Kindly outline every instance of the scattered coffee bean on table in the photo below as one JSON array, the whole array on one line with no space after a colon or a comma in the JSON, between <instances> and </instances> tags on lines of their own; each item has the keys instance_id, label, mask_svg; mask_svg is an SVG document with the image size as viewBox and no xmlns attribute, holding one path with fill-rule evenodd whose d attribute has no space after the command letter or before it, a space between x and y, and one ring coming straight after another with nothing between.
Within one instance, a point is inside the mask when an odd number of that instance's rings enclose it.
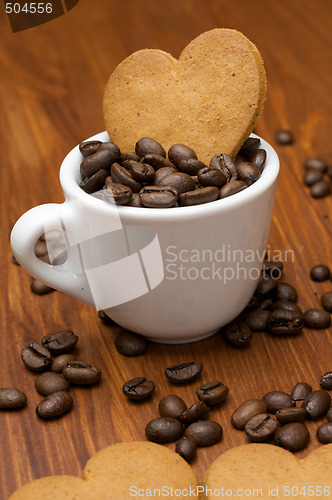
<instances>
[{"instance_id":1,"label":"scattered coffee bean on table","mask_svg":"<svg viewBox=\"0 0 332 500\"><path fill-rule=\"evenodd\" d=\"M69 383L62 374L51 372L44 372L36 378L35 383L35 387L38 392L43 395L46 396L56 392L69 391L70 387Z\"/></svg>"},{"instance_id":2,"label":"scattered coffee bean on table","mask_svg":"<svg viewBox=\"0 0 332 500\"><path fill-rule=\"evenodd\" d=\"M26 367L33 371L37 372L41 372L49 369L51 365L51 355L48 349L37 343L32 343L21 350L21 357Z\"/></svg>"},{"instance_id":3,"label":"scattered coffee bean on table","mask_svg":"<svg viewBox=\"0 0 332 500\"><path fill-rule=\"evenodd\" d=\"M31 283L31 291L37 295L45 295L55 291L56 290L52 288L44 283L40 280L36 279L32 279L34 280Z\"/></svg>"},{"instance_id":4,"label":"scattered coffee bean on table","mask_svg":"<svg viewBox=\"0 0 332 500\"><path fill-rule=\"evenodd\" d=\"M298 422L293 422L282 426L276 437L275 442L276 445L284 448L289 451L294 452L300 451L305 448L308 444L310 439L310 435L308 430L306 426L302 423Z\"/></svg>"},{"instance_id":5,"label":"scattered coffee bean on table","mask_svg":"<svg viewBox=\"0 0 332 500\"><path fill-rule=\"evenodd\" d=\"M277 420L283 425L292 422L300 422L304 420L306 416L306 412L304 408L300 407L292 407L288 408L284 408L277 411L275 415L276 415Z\"/></svg>"},{"instance_id":6,"label":"scattered coffee bean on table","mask_svg":"<svg viewBox=\"0 0 332 500\"><path fill-rule=\"evenodd\" d=\"M50 351L54 355L66 354L72 351L76 345L78 340L78 336L74 334L71 330L66 330L58 332L45 335L42 339L42 345Z\"/></svg>"},{"instance_id":7,"label":"scattered coffee bean on table","mask_svg":"<svg viewBox=\"0 0 332 500\"><path fill-rule=\"evenodd\" d=\"M331 397L327 391L321 390L315 390L310 393L303 401L302 406L306 411L307 417L313 420L325 416L331 405Z\"/></svg>"},{"instance_id":8,"label":"scattered coffee bean on table","mask_svg":"<svg viewBox=\"0 0 332 500\"><path fill-rule=\"evenodd\" d=\"M198 447L202 447L211 446L220 442L223 434L223 430L221 426L216 422L206 420L204 421L198 421L193 423L188 426L184 433L184 437L193 439L196 443Z\"/></svg>"},{"instance_id":9,"label":"scattered coffee bean on table","mask_svg":"<svg viewBox=\"0 0 332 500\"><path fill-rule=\"evenodd\" d=\"M324 444L332 443L332 422L328 422L321 424L318 428L316 434L318 441Z\"/></svg>"},{"instance_id":10,"label":"scattered coffee bean on table","mask_svg":"<svg viewBox=\"0 0 332 500\"><path fill-rule=\"evenodd\" d=\"M279 145L288 145L293 144L294 140L294 138L292 132L288 130L284 129L281 129L276 132L276 140Z\"/></svg>"},{"instance_id":11,"label":"scattered coffee bean on table","mask_svg":"<svg viewBox=\"0 0 332 500\"><path fill-rule=\"evenodd\" d=\"M332 313L332 291L331 291L324 293L321 298L321 303L323 308L328 312Z\"/></svg>"},{"instance_id":12,"label":"scattered coffee bean on table","mask_svg":"<svg viewBox=\"0 0 332 500\"><path fill-rule=\"evenodd\" d=\"M325 390L332 390L332 372L327 372L321 377L320 384L321 388Z\"/></svg>"},{"instance_id":13,"label":"scattered coffee bean on table","mask_svg":"<svg viewBox=\"0 0 332 500\"><path fill-rule=\"evenodd\" d=\"M130 400L140 401L144 399L150 398L155 389L155 382L148 380L144 377L136 377L131 379L124 383L122 388L123 392L127 398L132 399Z\"/></svg>"},{"instance_id":14,"label":"scattered coffee bean on table","mask_svg":"<svg viewBox=\"0 0 332 500\"><path fill-rule=\"evenodd\" d=\"M145 431L148 440L161 444L164 443L168 443L176 441L182 436L184 430L184 426L176 419L169 417L162 417L151 420L146 426Z\"/></svg>"},{"instance_id":15,"label":"scattered coffee bean on table","mask_svg":"<svg viewBox=\"0 0 332 500\"><path fill-rule=\"evenodd\" d=\"M265 330L267 326L267 322L270 315L271 311L262 309L258 309L253 311L252 311L245 316L244 319L245 323L249 326L250 330L257 331L261 330Z\"/></svg>"},{"instance_id":16,"label":"scattered coffee bean on table","mask_svg":"<svg viewBox=\"0 0 332 500\"><path fill-rule=\"evenodd\" d=\"M162 398L159 403L159 412L161 417L170 417L174 418L179 419L183 413L188 409L185 403L182 398L177 395L171 394L172 395L167 395Z\"/></svg>"},{"instance_id":17,"label":"scattered coffee bean on table","mask_svg":"<svg viewBox=\"0 0 332 500\"><path fill-rule=\"evenodd\" d=\"M301 314L295 311L288 310L282 309L277 309L272 311L267 320L267 330L270 334L277 335L295 335L301 332L305 323Z\"/></svg>"},{"instance_id":18,"label":"scattered coffee bean on table","mask_svg":"<svg viewBox=\"0 0 332 500\"><path fill-rule=\"evenodd\" d=\"M252 338L252 333L248 325L244 322L235 320L221 329L221 333L224 340L229 344L238 347L244 347L248 346L251 342Z\"/></svg>"},{"instance_id":19,"label":"scattered coffee bean on table","mask_svg":"<svg viewBox=\"0 0 332 500\"><path fill-rule=\"evenodd\" d=\"M78 361L75 355L71 354L62 354L52 359L51 367L51 371L57 373L61 373L64 367L69 363L74 361Z\"/></svg>"},{"instance_id":20,"label":"scattered coffee bean on table","mask_svg":"<svg viewBox=\"0 0 332 500\"><path fill-rule=\"evenodd\" d=\"M221 382L217 381L213 381L205 384L201 386L196 389L196 393L199 400L203 401L209 406L218 404L226 399L229 392L229 388Z\"/></svg>"},{"instance_id":21,"label":"scattered coffee bean on table","mask_svg":"<svg viewBox=\"0 0 332 500\"><path fill-rule=\"evenodd\" d=\"M195 361L191 361L193 362L182 363L168 367L165 371L165 374L169 381L175 384L183 384L191 382L196 379L197 379L201 372L203 367L201 362Z\"/></svg>"},{"instance_id":22,"label":"scattered coffee bean on table","mask_svg":"<svg viewBox=\"0 0 332 500\"><path fill-rule=\"evenodd\" d=\"M0 388L0 410L5 410L20 409L27 405L27 399L25 394L21 390L14 388Z\"/></svg>"},{"instance_id":23,"label":"scattered coffee bean on table","mask_svg":"<svg viewBox=\"0 0 332 500\"><path fill-rule=\"evenodd\" d=\"M67 412L71 409L73 405L73 401L72 397L69 392L63 391L54 393L41 400L36 409L37 415L41 418L51 418L60 416Z\"/></svg>"},{"instance_id":24,"label":"scattered coffee bean on table","mask_svg":"<svg viewBox=\"0 0 332 500\"><path fill-rule=\"evenodd\" d=\"M304 382L298 382L294 387L292 391L291 395L294 401L303 401L312 391L312 386Z\"/></svg>"},{"instance_id":25,"label":"scattered coffee bean on table","mask_svg":"<svg viewBox=\"0 0 332 500\"><path fill-rule=\"evenodd\" d=\"M231 422L233 426L237 429L243 430L248 421L252 418L257 415L266 413L267 409L267 406L265 402L261 400L252 398L246 401L239 406L233 413L231 417Z\"/></svg>"},{"instance_id":26,"label":"scattered coffee bean on table","mask_svg":"<svg viewBox=\"0 0 332 500\"><path fill-rule=\"evenodd\" d=\"M185 425L190 425L190 424L199 420L203 420L207 417L209 410L209 408L204 401L198 401L191 406L180 416L179 420Z\"/></svg>"},{"instance_id":27,"label":"scattered coffee bean on table","mask_svg":"<svg viewBox=\"0 0 332 500\"><path fill-rule=\"evenodd\" d=\"M267 441L273 437L278 427L278 422L273 418L266 413L253 416L246 424L244 429L247 436L251 441L256 442L263 442Z\"/></svg>"},{"instance_id":28,"label":"scattered coffee bean on table","mask_svg":"<svg viewBox=\"0 0 332 500\"><path fill-rule=\"evenodd\" d=\"M148 347L148 341L141 336L132 332L128 331L123 331L115 338L115 346L118 352L124 355L129 357L134 356L138 356L143 354L147 351Z\"/></svg>"},{"instance_id":29,"label":"scattered coffee bean on table","mask_svg":"<svg viewBox=\"0 0 332 500\"><path fill-rule=\"evenodd\" d=\"M62 373L64 375L65 379L74 384L79 385L92 385L97 384L100 380L102 373L100 369L96 367L91 366L87 363L78 361L73 361L69 363L63 368Z\"/></svg>"},{"instance_id":30,"label":"scattered coffee bean on table","mask_svg":"<svg viewBox=\"0 0 332 500\"><path fill-rule=\"evenodd\" d=\"M195 440L191 438L187 437L183 437L178 440L176 444L175 451L177 453L188 462L190 462L195 458L197 449L197 445Z\"/></svg>"},{"instance_id":31,"label":"scattered coffee bean on table","mask_svg":"<svg viewBox=\"0 0 332 500\"><path fill-rule=\"evenodd\" d=\"M331 272L328 266L321 264L313 267L310 272L310 278L314 281L320 282L328 280L330 277Z\"/></svg>"},{"instance_id":32,"label":"scattered coffee bean on table","mask_svg":"<svg viewBox=\"0 0 332 500\"><path fill-rule=\"evenodd\" d=\"M313 309L309 309L303 313L303 319L307 327L317 329L326 329L330 327L331 323L331 318L328 312L323 309L311 308Z\"/></svg>"},{"instance_id":33,"label":"scattered coffee bean on table","mask_svg":"<svg viewBox=\"0 0 332 500\"><path fill-rule=\"evenodd\" d=\"M327 413L326 416L327 420L330 422L332 422L332 408L330 408Z\"/></svg>"},{"instance_id":34,"label":"scattered coffee bean on table","mask_svg":"<svg viewBox=\"0 0 332 500\"><path fill-rule=\"evenodd\" d=\"M290 394L280 391L271 391L262 396L262 401L266 404L268 412L273 414L280 410L284 408L289 408L295 406L295 402Z\"/></svg>"}]
</instances>

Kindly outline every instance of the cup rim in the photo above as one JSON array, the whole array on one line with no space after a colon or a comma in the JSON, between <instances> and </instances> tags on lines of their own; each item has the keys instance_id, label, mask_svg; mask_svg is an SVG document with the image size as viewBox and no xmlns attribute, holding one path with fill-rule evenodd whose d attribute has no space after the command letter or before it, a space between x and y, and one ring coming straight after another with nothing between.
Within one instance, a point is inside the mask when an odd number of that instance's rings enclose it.
<instances>
[{"instance_id":1,"label":"cup rim","mask_svg":"<svg viewBox=\"0 0 332 500\"><path fill-rule=\"evenodd\" d=\"M222 213L226 213L249 203L259 197L270 188L275 182L278 176L280 163L277 153L271 145L259 136L253 133L249 136L261 139L261 147L266 150L267 156L264 169L260 178L253 184L246 189L228 197L211 202L192 206L174 207L165 209L157 208L135 207L111 204L90 195L82 190L79 186L81 179L79 167L83 158L79 150L79 145L75 146L66 156L61 164L59 176L61 185L65 195L67 202L78 198L93 210L100 210L104 213L111 213L115 210L119 215L133 219L142 219L151 221L158 220L169 220L171 221L201 217L212 216L217 212ZM84 141L99 140L103 142L110 141L109 134L105 131L90 137Z\"/></svg>"}]
</instances>

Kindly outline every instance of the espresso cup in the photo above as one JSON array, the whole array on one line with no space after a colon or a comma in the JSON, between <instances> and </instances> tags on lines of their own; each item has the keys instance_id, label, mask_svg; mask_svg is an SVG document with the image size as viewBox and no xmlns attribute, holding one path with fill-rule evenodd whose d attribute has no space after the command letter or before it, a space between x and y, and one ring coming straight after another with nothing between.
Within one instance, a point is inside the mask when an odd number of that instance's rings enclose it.
<instances>
[{"instance_id":1,"label":"espresso cup","mask_svg":"<svg viewBox=\"0 0 332 500\"><path fill-rule=\"evenodd\" d=\"M223 199L201 205L169 208L165 209L119 206L86 193L78 186L81 181L80 164L83 158L77 145L65 158L60 169L60 180L66 201L61 204L45 204L31 209L16 222L11 235L12 250L17 260L31 275L49 285L101 310L121 326L157 342L170 343L185 343L207 337L232 320L244 309L253 294L259 278L268 238L279 167L278 155L270 145L261 138L261 146L267 153L265 167L260 178L245 190ZM45 263L36 256L34 249L37 239L45 233L50 255L53 251L46 237L55 231L65 240L67 249L64 263L55 258L52 264ZM104 131L87 140L109 141L108 134Z\"/></svg>"}]
</instances>

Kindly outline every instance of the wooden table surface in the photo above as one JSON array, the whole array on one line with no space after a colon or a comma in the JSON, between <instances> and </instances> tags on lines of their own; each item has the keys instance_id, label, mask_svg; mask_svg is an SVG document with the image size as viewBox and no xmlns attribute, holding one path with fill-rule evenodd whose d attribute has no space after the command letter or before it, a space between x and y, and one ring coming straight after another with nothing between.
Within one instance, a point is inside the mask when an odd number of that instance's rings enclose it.
<instances>
[{"instance_id":1,"label":"wooden table surface","mask_svg":"<svg viewBox=\"0 0 332 500\"><path fill-rule=\"evenodd\" d=\"M87 137L103 130L102 103L103 90L109 75L120 61L134 51L146 47L163 49L177 57L187 43L202 32L217 27L228 27L240 30L259 47L265 62L268 80L268 96L265 109L256 130L275 147L280 157L281 167L269 244L271 251L294 250L294 262L285 262L284 280L295 285L299 293L299 303L302 308L319 307L321 294L332 288L331 283L315 283L309 280L310 267L318 263L332 264L332 197L321 200L313 200L302 183L303 163L308 156L319 156L331 162L332 101L331 92L332 3L327 0L231 0L94 0L80 0L79 4L65 15L44 25L13 34L1 3L0 89L1 103L0 122L1 256L0 261L1 287L0 386L19 387L28 395L28 406L21 411L0 413L0 499L6 500L15 489L25 482L50 474L80 474L88 458L105 446L116 442L145 439L144 424L158 415L157 405L160 397L175 391L163 375L164 367L187 360L199 359L205 367L200 382L219 379L230 388L229 398L223 405L211 411L211 418L223 425L224 437L220 444L199 450L193 467L201 480L207 467L221 452L246 441L245 435L230 426L230 415L238 404L251 397L262 397L267 391L277 389L289 392L297 381L306 381L318 389L321 374L332 369L332 330L306 330L297 338L276 338L264 333L255 333L250 349L241 350L225 345L218 335L197 343L174 346L151 344L145 357L129 358L120 355L114 348L114 340L119 328L107 326L97 319L97 310L59 292L39 297L30 292L31 277L20 267L12 264L8 236L13 225L20 215L33 206L48 202L62 202L63 198L58 179L59 165L69 150ZM20 351L28 343L40 340L44 334L69 328L79 335L78 355L103 371L102 383L91 390L80 388L72 389L75 408L63 418L47 422L36 418L35 408L40 398L34 388L35 375L24 368L20 360ZM126 380L143 372L156 382L157 388L154 398L144 404L129 403L122 394L121 385ZM296 138L293 146L279 146L275 140L275 133L280 127L292 130ZM196 383L176 388L176 392L190 405L196 400ZM310 446L298 455L302 457L319 445L314 434L319 421L308 424L311 434Z\"/></svg>"}]
</instances>

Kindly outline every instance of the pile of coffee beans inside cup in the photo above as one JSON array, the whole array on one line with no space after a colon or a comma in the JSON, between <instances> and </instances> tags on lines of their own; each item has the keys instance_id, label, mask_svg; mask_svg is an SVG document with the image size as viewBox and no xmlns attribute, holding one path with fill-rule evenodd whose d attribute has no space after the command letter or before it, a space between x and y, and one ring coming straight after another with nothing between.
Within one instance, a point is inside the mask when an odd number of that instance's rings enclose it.
<instances>
[{"instance_id":1,"label":"pile of coffee beans inside cup","mask_svg":"<svg viewBox=\"0 0 332 500\"><path fill-rule=\"evenodd\" d=\"M321 377L320 383L321 389L313 390L311 386L305 382L297 383L290 394L276 390L268 392L260 399L250 399L241 404L232 414L231 423L236 429L243 430L251 442L267 442L276 444L292 452L300 451L308 445L310 438L310 434L303 420L316 420L326 416L328 421L321 424L316 431L317 438L322 444L332 443L332 418L331 397L327 390L332 390L332 372L328 372Z\"/></svg>"},{"instance_id":2,"label":"pile of coffee beans inside cup","mask_svg":"<svg viewBox=\"0 0 332 500\"><path fill-rule=\"evenodd\" d=\"M196 388L197 401L188 408L186 404L181 397L175 394L170 394L163 397L159 402L158 408L160 417L151 420L145 427L145 433L148 440L161 444L176 442L175 451L189 462L195 458L198 447L210 446L220 442L223 434L223 429L217 422L206 420L211 406L216 406L226 400L230 389L220 381L210 381ZM170 382L176 385L188 384L194 381L200 376L203 366L199 361L192 361L171 366L165 369L165 375ZM123 393L129 400L140 401L150 398L155 390L155 383L143 377L136 377L125 382L123 386Z\"/></svg>"},{"instance_id":3,"label":"pile of coffee beans inside cup","mask_svg":"<svg viewBox=\"0 0 332 500\"><path fill-rule=\"evenodd\" d=\"M165 149L154 139L147 137L143 137L136 143L135 152L121 153L118 147L111 142L91 141L81 143L79 148L83 158L80 169L83 179L79 185L85 192L101 199L121 205L128 205L134 207L161 208L167 208L179 206L190 206L215 201L237 193L247 188L258 180L264 168L266 157L266 151L260 148L260 140L256 138L248 138L242 146L235 160L225 154L216 154L207 165L198 159L196 153L189 147L183 144L174 144L168 151L167 159Z\"/></svg>"},{"instance_id":4,"label":"pile of coffee beans inside cup","mask_svg":"<svg viewBox=\"0 0 332 500\"><path fill-rule=\"evenodd\" d=\"M303 176L303 181L304 185L310 188L310 193L313 198L325 198L331 194L332 180L332 164L328 165L326 161L320 158L314 157L306 159L304 166L305 172Z\"/></svg>"},{"instance_id":5,"label":"pile of coffee beans inside cup","mask_svg":"<svg viewBox=\"0 0 332 500\"><path fill-rule=\"evenodd\" d=\"M37 406L36 413L40 418L47 419L61 416L73 407L73 399L69 391L71 385L75 385L89 387L96 384L100 381L102 373L100 369L78 360L72 352L77 344L78 336L68 329L60 332L48 334L43 337L41 343L32 343L23 348L21 352L21 358L25 366L31 371L39 374L35 381L35 387L38 393L44 396ZM26 395L18 389L12 388L0 388L0 410L19 409L23 408L27 403Z\"/></svg>"}]
</instances>

